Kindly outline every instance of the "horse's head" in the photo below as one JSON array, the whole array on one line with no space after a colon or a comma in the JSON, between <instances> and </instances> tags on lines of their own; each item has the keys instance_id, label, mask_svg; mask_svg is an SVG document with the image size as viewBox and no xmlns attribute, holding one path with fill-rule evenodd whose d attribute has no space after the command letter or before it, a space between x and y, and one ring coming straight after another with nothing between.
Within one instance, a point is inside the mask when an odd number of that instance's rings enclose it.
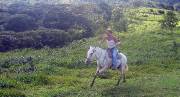
<instances>
[{"instance_id":1,"label":"horse's head","mask_svg":"<svg viewBox=\"0 0 180 97\"><path fill-rule=\"evenodd\" d=\"M96 47L94 47L90 46L89 50L88 50L86 59L85 63L88 64L92 62L95 57L96 49Z\"/></svg>"}]
</instances>

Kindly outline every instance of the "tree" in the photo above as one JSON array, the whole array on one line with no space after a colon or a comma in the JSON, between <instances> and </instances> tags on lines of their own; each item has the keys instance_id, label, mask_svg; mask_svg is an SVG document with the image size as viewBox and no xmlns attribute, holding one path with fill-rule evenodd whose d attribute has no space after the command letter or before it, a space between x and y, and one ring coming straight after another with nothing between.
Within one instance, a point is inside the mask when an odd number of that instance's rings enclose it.
<instances>
[{"instance_id":1,"label":"tree","mask_svg":"<svg viewBox=\"0 0 180 97\"><path fill-rule=\"evenodd\" d=\"M79 25L78 26L83 28L84 29L82 35L82 37L89 37L93 36L93 29L92 25L93 26L91 21L86 18L82 16L75 15L72 11L67 11L63 8L56 8L56 11L55 8L48 11L50 12L46 14L44 19L43 21L43 25L45 28L56 29L60 29L66 31L67 31L73 27L75 27L75 25Z\"/></svg>"},{"instance_id":2,"label":"tree","mask_svg":"<svg viewBox=\"0 0 180 97\"><path fill-rule=\"evenodd\" d=\"M23 14L17 14L15 15L14 15L9 19L4 27L5 27L5 30L9 30L17 32L23 32L23 31L36 29L37 27L35 19L27 15Z\"/></svg>"},{"instance_id":3,"label":"tree","mask_svg":"<svg viewBox=\"0 0 180 97\"><path fill-rule=\"evenodd\" d=\"M114 9L113 12L112 18L113 26L114 29L119 32L124 31L126 32L128 28L128 23L126 18L123 12L120 8L116 8L118 9Z\"/></svg>"},{"instance_id":4,"label":"tree","mask_svg":"<svg viewBox=\"0 0 180 97\"><path fill-rule=\"evenodd\" d=\"M172 11L168 11L164 16L164 20L162 20L161 25L162 28L168 29L172 32L174 31L172 30L176 27L178 20L178 18L177 18L175 13Z\"/></svg>"},{"instance_id":5,"label":"tree","mask_svg":"<svg viewBox=\"0 0 180 97\"><path fill-rule=\"evenodd\" d=\"M112 9L111 6L104 2L99 3L98 5L101 10L102 16L103 14L103 19L107 22L109 22L111 18L112 13Z\"/></svg>"},{"instance_id":6,"label":"tree","mask_svg":"<svg viewBox=\"0 0 180 97\"><path fill-rule=\"evenodd\" d=\"M176 3L175 5L174 3L174 9L178 11L179 9L180 11L180 3Z\"/></svg>"},{"instance_id":7,"label":"tree","mask_svg":"<svg viewBox=\"0 0 180 97\"><path fill-rule=\"evenodd\" d=\"M8 6L8 12L11 14L18 14L26 11L31 7L27 4L22 2L18 2L14 3Z\"/></svg>"},{"instance_id":8,"label":"tree","mask_svg":"<svg viewBox=\"0 0 180 97\"><path fill-rule=\"evenodd\" d=\"M174 32L173 34L174 29L176 26L178 22L178 18L177 18L175 13L173 11L169 11L165 14L164 19L161 24L162 28L163 28L170 31L171 32L171 36L173 40L173 45L172 49L174 52L176 56L177 53L177 44L174 37Z\"/></svg>"}]
</instances>

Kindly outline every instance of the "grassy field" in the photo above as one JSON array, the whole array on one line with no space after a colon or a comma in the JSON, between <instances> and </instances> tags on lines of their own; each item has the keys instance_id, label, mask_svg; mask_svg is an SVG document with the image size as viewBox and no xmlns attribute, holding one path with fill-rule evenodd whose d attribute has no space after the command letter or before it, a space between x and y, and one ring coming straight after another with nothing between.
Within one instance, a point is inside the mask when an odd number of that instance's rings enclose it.
<instances>
[{"instance_id":1,"label":"grassy field","mask_svg":"<svg viewBox=\"0 0 180 97\"><path fill-rule=\"evenodd\" d=\"M100 45L96 42L98 41L96 37L87 39L83 39L79 41L75 41L66 47L53 49L46 47L44 49L36 50L30 49L16 50L4 53L0 53L0 97L180 97L180 60L179 62L180 54L180 49L173 46L173 40L170 36L168 32L160 29L160 25L159 20L162 20L162 15L156 15L149 13L149 9L143 8L139 8L141 9L132 10L132 12L138 11L138 16L133 16L135 18L131 20L136 22L129 25L128 32L124 33L116 33L117 37L121 38L122 45L118 47L120 51L124 53L128 58L129 71L127 73L127 83L122 83L118 86L115 85L119 77L117 71L108 70L105 76L101 77L97 79L93 88L89 87L96 69L95 63L89 65L85 65L84 62L86 56L86 52L90 45L99 46L105 48L105 44ZM179 36L180 38L180 30L179 25L175 30L175 39L177 43L180 43ZM159 9L153 9L155 12Z\"/></svg>"}]
</instances>

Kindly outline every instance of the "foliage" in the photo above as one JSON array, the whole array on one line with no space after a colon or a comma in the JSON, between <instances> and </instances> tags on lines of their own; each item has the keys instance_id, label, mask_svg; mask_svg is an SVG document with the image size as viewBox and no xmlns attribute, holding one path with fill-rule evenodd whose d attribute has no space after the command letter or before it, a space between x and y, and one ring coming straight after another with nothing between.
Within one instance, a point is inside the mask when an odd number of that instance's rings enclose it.
<instances>
[{"instance_id":1,"label":"foliage","mask_svg":"<svg viewBox=\"0 0 180 97\"><path fill-rule=\"evenodd\" d=\"M46 46L53 48L57 47L61 47L68 44L68 43L74 41L72 40L77 40L94 36L94 33L96 29L93 29L96 27L92 20L85 17L87 9L82 12L81 12L80 8L76 7L77 6L61 5L56 5L52 6L48 4L42 4L30 5L22 3L16 3L8 6L8 11L6 12L0 13L2 16L0 19L0 30L3 30L0 34L0 51L7 51L16 49L27 48L42 48ZM20 33L15 33L15 32L19 32ZM93 9L97 9L96 7ZM82 15L78 14L82 13Z\"/></svg>"},{"instance_id":2,"label":"foliage","mask_svg":"<svg viewBox=\"0 0 180 97\"><path fill-rule=\"evenodd\" d=\"M112 13L112 9L111 6L104 2L102 2L98 4L99 7L102 11L103 18L106 22L110 21Z\"/></svg>"},{"instance_id":3,"label":"foliage","mask_svg":"<svg viewBox=\"0 0 180 97\"><path fill-rule=\"evenodd\" d=\"M28 10L29 7L30 9L30 6L28 4L20 2L14 2L16 3L12 3L12 4L8 6L8 12L11 14L22 14L22 12L24 12Z\"/></svg>"},{"instance_id":4,"label":"foliage","mask_svg":"<svg viewBox=\"0 0 180 97\"><path fill-rule=\"evenodd\" d=\"M164 14L166 13L162 10L158 10L158 13L160 14Z\"/></svg>"},{"instance_id":5,"label":"foliage","mask_svg":"<svg viewBox=\"0 0 180 97\"><path fill-rule=\"evenodd\" d=\"M76 16L69 12L66 12L66 10L64 10L57 8L55 9L51 8L53 9L49 10L51 13L46 14L44 19L43 22L43 26L47 28L54 29L59 29L67 31L69 29L75 26L79 26L83 28L84 29L83 33L85 34L86 32L86 35L84 36L88 37L92 36L92 29L91 22L85 18L81 16ZM57 10L61 10L62 11L57 11Z\"/></svg>"},{"instance_id":6,"label":"foliage","mask_svg":"<svg viewBox=\"0 0 180 97\"><path fill-rule=\"evenodd\" d=\"M0 96L5 97L26 97L25 94L19 91L15 90L8 90L4 91L0 91Z\"/></svg>"},{"instance_id":7,"label":"foliage","mask_svg":"<svg viewBox=\"0 0 180 97\"><path fill-rule=\"evenodd\" d=\"M87 34L90 35L85 37L90 37L92 34L92 21L89 20L83 16L78 14L83 13L80 11L76 11L78 9L72 9L76 6L56 5L52 6L48 4L42 4L30 5L22 3L14 3L16 4L11 4L8 8L8 13L9 13L13 14L10 16L13 17L9 19L10 22L11 20L14 24L10 23L7 20L4 24L4 25L8 24L9 25L5 26L6 29L4 30L12 30L18 32L22 32L26 30L31 30L35 29L30 26L32 26L36 28L42 27L54 29L59 29L67 31L69 29L76 25L80 26L84 29L86 30L83 32ZM24 23L29 23L29 29L25 29L26 24ZM20 25L21 28L16 27L17 25ZM18 18L19 16L18 22L17 22L16 18ZM14 26L14 29L10 29L13 28ZM22 30L20 29L25 28ZM83 11L86 12L86 10ZM75 10L76 13L74 13ZM20 24L16 24L18 23Z\"/></svg>"},{"instance_id":8,"label":"foliage","mask_svg":"<svg viewBox=\"0 0 180 97\"><path fill-rule=\"evenodd\" d=\"M73 31L69 33L62 30L37 30L35 31L22 32L16 33L7 32L3 33L0 33L1 37L0 40L0 51L6 51L15 49L28 48L41 48L47 46L53 48L57 47L61 47L65 45L74 40L76 40L80 39L84 37L83 35L85 34L85 36L90 34L87 33L86 35L86 33L82 34L83 32L78 34L79 30L75 32L76 31Z\"/></svg>"},{"instance_id":9,"label":"foliage","mask_svg":"<svg viewBox=\"0 0 180 97\"><path fill-rule=\"evenodd\" d=\"M49 79L48 78L45 74L35 74L37 75L29 74L22 74L24 75L17 76L16 80L27 84L41 85L46 85L50 83Z\"/></svg>"},{"instance_id":10,"label":"foliage","mask_svg":"<svg viewBox=\"0 0 180 97\"><path fill-rule=\"evenodd\" d=\"M36 29L37 27L36 23L34 19L34 18L24 14L18 14L16 15L15 15L10 18L9 19L7 22L8 23L4 26L6 31L7 30L18 32L21 32L29 30Z\"/></svg>"},{"instance_id":11,"label":"foliage","mask_svg":"<svg viewBox=\"0 0 180 97\"><path fill-rule=\"evenodd\" d=\"M113 25L113 28L118 32L124 31L125 33L128 29L128 21L125 15L124 14L123 10L119 9L121 8L117 8L113 10L112 20L113 22L112 21Z\"/></svg>"},{"instance_id":12,"label":"foliage","mask_svg":"<svg viewBox=\"0 0 180 97\"><path fill-rule=\"evenodd\" d=\"M7 81L1 80L0 83L0 89L7 88L15 88L15 86L13 85L14 84Z\"/></svg>"},{"instance_id":13,"label":"foliage","mask_svg":"<svg viewBox=\"0 0 180 97\"><path fill-rule=\"evenodd\" d=\"M178 3L174 5L175 10L178 10L176 11L180 10L180 3Z\"/></svg>"},{"instance_id":14,"label":"foliage","mask_svg":"<svg viewBox=\"0 0 180 97\"><path fill-rule=\"evenodd\" d=\"M93 88L89 88L89 84L92 80L93 77L96 70L95 65L97 63L93 62L92 64L87 65L83 64L86 57L87 48L91 45L99 46L106 49L106 45L101 44L97 44L98 38L96 37L83 39L74 41L67 45L60 48L50 48L46 46L42 49L37 50L33 49L19 49L7 52L0 52L0 60L1 66L7 63L7 68L0 68L1 72L0 73L0 84L3 88L0 89L0 96L11 97L80 97L126 97L140 97L144 96L149 97L154 97L158 96L163 97L178 97L179 95L180 84L179 77L180 73L179 60L180 53L175 53L172 49L173 44L172 39L164 30L160 29L160 25L159 21L163 19L161 14L153 14L154 12L157 13L159 9L153 9L153 13L149 12L148 8L136 8L128 10L135 13L131 16L132 23L128 25L128 29L127 33L113 33L121 38L121 45L117 48L128 57L128 62L129 70L126 74L127 82L125 83L121 83L120 86L114 86L119 78L119 73L115 71L108 70L103 78L102 77L98 77ZM60 34L65 33L71 37L71 35L75 37L79 35L75 33L80 33L82 29L80 26L76 26L69 29L68 30L71 34L61 30L45 30L29 31L21 33L4 33L1 37L5 35L23 37L29 37L39 36L34 39L40 39L44 40L41 35L45 36L49 41L46 40L47 44L51 40L56 40L56 36ZM29 66L32 62L35 67L35 72L12 72ZM177 26L174 30L175 36L174 38L179 42L179 29ZM130 18L129 12L127 12L127 18ZM26 61L32 56L32 60ZM52 32L54 35L48 34ZM144 17L145 14L148 17ZM179 51L179 48L176 49ZM78 28L78 30L74 28Z\"/></svg>"},{"instance_id":15,"label":"foliage","mask_svg":"<svg viewBox=\"0 0 180 97\"><path fill-rule=\"evenodd\" d=\"M165 14L164 19L161 24L162 28L173 30L173 28L175 28L177 24L178 20L175 13L172 11L168 11L166 15Z\"/></svg>"}]
</instances>

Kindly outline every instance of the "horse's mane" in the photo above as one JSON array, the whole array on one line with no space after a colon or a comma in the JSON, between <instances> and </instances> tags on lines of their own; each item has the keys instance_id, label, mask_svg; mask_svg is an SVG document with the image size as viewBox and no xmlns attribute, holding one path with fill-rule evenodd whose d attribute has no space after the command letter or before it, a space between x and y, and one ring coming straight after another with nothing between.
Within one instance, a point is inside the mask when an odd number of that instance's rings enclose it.
<instances>
[{"instance_id":1,"label":"horse's mane","mask_svg":"<svg viewBox=\"0 0 180 97\"><path fill-rule=\"evenodd\" d=\"M106 52L106 49L99 47L94 47L98 49L105 50Z\"/></svg>"}]
</instances>

